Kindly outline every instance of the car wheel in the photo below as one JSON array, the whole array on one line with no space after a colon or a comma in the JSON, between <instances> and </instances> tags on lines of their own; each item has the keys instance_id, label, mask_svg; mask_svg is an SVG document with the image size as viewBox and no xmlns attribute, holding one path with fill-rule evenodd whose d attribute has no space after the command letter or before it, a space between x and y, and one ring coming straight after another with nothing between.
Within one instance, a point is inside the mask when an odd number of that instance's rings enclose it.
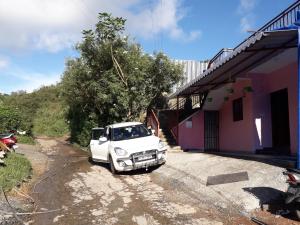
<instances>
[{"instance_id":1,"label":"car wheel","mask_svg":"<svg viewBox=\"0 0 300 225\"><path fill-rule=\"evenodd\" d=\"M112 174L117 174L117 170L115 169L113 161L111 155L109 158L110 168L110 170Z\"/></svg>"}]
</instances>

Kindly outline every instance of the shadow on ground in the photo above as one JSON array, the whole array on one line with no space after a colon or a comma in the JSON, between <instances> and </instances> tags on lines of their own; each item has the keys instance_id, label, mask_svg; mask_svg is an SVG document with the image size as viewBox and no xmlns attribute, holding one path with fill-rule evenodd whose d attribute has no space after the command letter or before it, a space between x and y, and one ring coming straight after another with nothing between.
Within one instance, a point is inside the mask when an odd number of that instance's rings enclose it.
<instances>
[{"instance_id":1,"label":"shadow on ground","mask_svg":"<svg viewBox=\"0 0 300 225\"><path fill-rule=\"evenodd\" d=\"M298 221L296 216L294 212L297 207L299 210L299 205L293 204L285 204L285 192L273 188L267 187L248 187L242 189L256 197L259 201L259 202L261 209L264 209L274 215L279 215L286 218L293 220Z\"/></svg>"}]
</instances>

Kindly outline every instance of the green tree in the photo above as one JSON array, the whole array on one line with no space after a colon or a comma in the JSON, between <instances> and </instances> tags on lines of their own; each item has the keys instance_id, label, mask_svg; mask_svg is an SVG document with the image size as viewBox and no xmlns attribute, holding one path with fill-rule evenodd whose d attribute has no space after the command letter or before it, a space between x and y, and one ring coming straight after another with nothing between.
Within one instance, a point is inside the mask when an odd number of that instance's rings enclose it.
<instances>
[{"instance_id":1,"label":"green tree","mask_svg":"<svg viewBox=\"0 0 300 225\"><path fill-rule=\"evenodd\" d=\"M18 129L20 125L21 121L21 119L20 115L16 109L8 107L5 106L0 104L0 131L1 133L6 132L13 129Z\"/></svg>"},{"instance_id":2,"label":"green tree","mask_svg":"<svg viewBox=\"0 0 300 225\"><path fill-rule=\"evenodd\" d=\"M62 92L66 102L69 107L69 116L72 140L84 145L88 143L90 129L95 126L102 126L116 122L136 120L147 110L147 108L156 104L158 98L160 98L163 92L169 92L173 85L180 81L182 72L181 67L173 63L162 53L158 53L153 56L144 53L140 45L123 36L125 23L125 19L118 17L113 17L109 14L105 13L100 13L98 22L95 30L91 30L83 31L83 41L77 45L76 49L80 52L80 57L68 60L62 81Z\"/></svg>"}]
</instances>

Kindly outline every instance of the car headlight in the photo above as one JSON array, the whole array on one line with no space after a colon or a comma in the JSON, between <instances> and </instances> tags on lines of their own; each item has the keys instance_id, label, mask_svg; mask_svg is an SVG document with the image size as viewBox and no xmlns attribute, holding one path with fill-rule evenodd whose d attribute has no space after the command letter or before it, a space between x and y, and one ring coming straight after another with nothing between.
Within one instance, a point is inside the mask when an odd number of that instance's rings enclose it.
<instances>
[{"instance_id":1,"label":"car headlight","mask_svg":"<svg viewBox=\"0 0 300 225\"><path fill-rule=\"evenodd\" d=\"M115 153L119 156L125 156L127 153L127 151L119 147L115 147L114 149Z\"/></svg>"},{"instance_id":2,"label":"car headlight","mask_svg":"<svg viewBox=\"0 0 300 225\"><path fill-rule=\"evenodd\" d=\"M158 146L159 149L161 149L165 148L165 144L160 140Z\"/></svg>"}]
</instances>

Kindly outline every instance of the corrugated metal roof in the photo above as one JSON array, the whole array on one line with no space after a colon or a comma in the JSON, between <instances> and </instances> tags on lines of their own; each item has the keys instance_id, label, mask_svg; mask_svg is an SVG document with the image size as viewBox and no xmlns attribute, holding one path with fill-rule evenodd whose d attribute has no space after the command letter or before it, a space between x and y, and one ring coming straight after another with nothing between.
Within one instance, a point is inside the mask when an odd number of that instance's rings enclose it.
<instances>
[{"instance_id":1,"label":"corrugated metal roof","mask_svg":"<svg viewBox=\"0 0 300 225\"><path fill-rule=\"evenodd\" d=\"M184 78L182 82L178 84L173 88L173 92L174 92L184 85L188 83L194 79L200 77L207 68L208 66L208 61L204 61L186 60L174 60L175 64L179 64L183 66L183 76Z\"/></svg>"},{"instance_id":2,"label":"corrugated metal roof","mask_svg":"<svg viewBox=\"0 0 300 225\"><path fill-rule=\"evenodd\" d=\"M272 57L284 50L283 48L294 47L297 43L297 30L283 30L285 31L280 31L260 32L253 36L252 36L245 42L233 51L229 53L227 57L215 64L210 68L204 72L201 76L197 77L181 87L173 94L168 97L171 98L177 96L189 95L195 92L208 90L217 83L223 82L228 79L232 76L236 76L240 71L249 69L254 66L259 64ZM213 81L213 85L209 84Z\"/></svg>"}]
</instances>

